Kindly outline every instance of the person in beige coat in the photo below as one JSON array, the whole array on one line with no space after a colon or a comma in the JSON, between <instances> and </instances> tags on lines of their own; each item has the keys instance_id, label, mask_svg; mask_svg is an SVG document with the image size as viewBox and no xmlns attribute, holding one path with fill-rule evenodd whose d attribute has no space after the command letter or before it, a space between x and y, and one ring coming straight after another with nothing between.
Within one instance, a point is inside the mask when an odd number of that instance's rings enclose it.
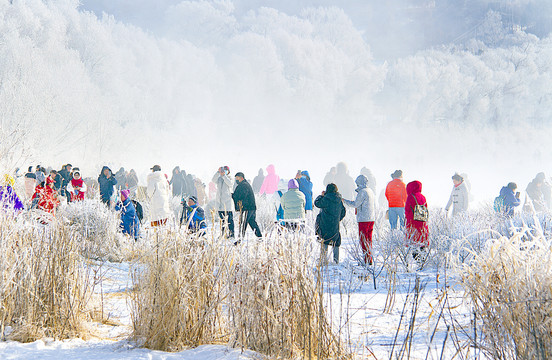
<instances>
[{"instance_id":1,"label":"person in beige coat","mask_svg":"<svg viewBox=\"0 0 552 360\"><path fill-rule=\"evenodd\" d=\"M161 172L161 168L158 164L151 168L152 172L147 176L147 192L148 196L151 200L150 216L151 226L153 227L166 224L167 221L170 215L169 200L169 183L167 177Z\"/></svg>"}]
</instances>

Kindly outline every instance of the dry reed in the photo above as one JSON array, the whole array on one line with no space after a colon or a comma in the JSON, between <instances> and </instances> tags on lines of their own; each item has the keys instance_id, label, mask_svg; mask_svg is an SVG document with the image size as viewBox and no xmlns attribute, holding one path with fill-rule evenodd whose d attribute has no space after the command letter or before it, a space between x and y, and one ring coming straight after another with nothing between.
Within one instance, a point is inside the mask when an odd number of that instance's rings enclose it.
<instances>
[{"instance_id":1,"label":"dry reed","mask_svg":"<svg viewBox=\"0 0 552 360\"><path fill-rule=\"evenodd\" d=\"M232 246L226 237L195 238L185 234L159 230L148 254L137 264L133 276L135 291L132 297L134 338L149 348L174 351L203 344L222 342L263 353L272 358L313 358L322 359L347 357L339 338L333 334L324 306L321 275L317 273L314 256L318 243L305 236L286 232L265 238L261 241L250 241L238 246Z\"/></svg>"},{"instance_id":2,"label":"dry reed","mask_svg":"<svg viewBox=\"0 0 552 360\"><path fill-rule=\"evenodd\" d=\"M226 268L231 262L224 248L212 240L199 238L183 233L159 230L154 236L152 247L144 255L132 270L132 279L136 289L131 295L132 304L133 338L148 348L169 351L175 351L188 347L194 347L204 344L226 342L225 326L221 308L223 304Z\"/></svg>"},{"instance_id":3,"label":"dry reed","mask_svg":"<svg viewBox=\"0 0 552 360\"><path fill-rule=\"evenodd\" d=\"M79 245L77 237L66 226L59 224L45 226L30 222L20 216L17 221L3 213L0 217L0 329L3 337L6 326L11 326L13 330L9 337L23 342L32 341L46 336L56 338L69 338L85 334L84 323L88 316L87 306L93 290L88 284L86 268L79 253Z\"/></svg>"}]
</instances>

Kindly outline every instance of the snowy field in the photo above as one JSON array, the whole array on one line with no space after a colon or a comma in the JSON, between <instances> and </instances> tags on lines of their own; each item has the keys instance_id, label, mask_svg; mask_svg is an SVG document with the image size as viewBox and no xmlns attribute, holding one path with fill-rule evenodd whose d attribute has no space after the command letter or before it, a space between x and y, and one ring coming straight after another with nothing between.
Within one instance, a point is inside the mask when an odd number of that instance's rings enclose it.
<instances>
[{"instance_id":1,"label":"snowy field","mask_svg":"<svg viewBox=\"0 0 552 360\"><path fill-rule=\"evenodd\" d=\"M220 235L218 223L211 223L206 239L192 238L172 221L160 231L145 226L137 243L118 232L119 216L94 200L62 207L54 224L44 226L35 211L24 212L14 220L0 211L0 359L203 359L315 358L402 359L552 359L552 213L518 212L512 220L495 214L490 203L504 184L516 181L522 193L536 172L550 173L552 120L552 7L549 0L360 1L356 0L0 0L0 174L24 173L29 165L81 167L83 178L95 179L102 166L134 168L142 186L153 164L159 164L167 174L176 163L203 182L222 164L251 178L260 168L273 163L282 179L294 176L298 169L309 169L316 195L329 168L343 160L352 176L367 166L377 179L378 200L392 170L403 169L406 179L422 181L430 208L430 247L424 262L415 262L401 232L391 232L380 206L373 240L375 261L371 267L360 266L356 219L350 209L342 225L341 263L320 267L320 246L312 232L314 217L311 213L307 231L299 235L277 232L272 200L259 197L258 220L265 236L258 242L250 232L237 247ZM452 219L443 210L451 189L450 175L468 173L472 186L469 212ZM170 203L176 219L180 198ZM143 203L147 222L148 201Z\"/></svg>"},{"instance_id":2,"label":"snowy field","mask_svg":"<svg viewBox=\"0 0 552 360\"><path fill-rule=\"evenodd\" d=\"M356 358L466 359L485 358L489 355L475 346L479 340L481 348L489 345L481 341L481 324L474 326L474 307L462 284L462 262L468 265L475 255L484 253L499 235L495 224L486 221L500 221L492 212L482 210L454 220L444 218L439 209L433 209L434 217L430 224L431 238L431 249L424 264L414 261L399 232L389 232L389 226L380 211L374 237L375 263L367 268L358 264L359 253L354 216L350 211L344 221L341 232L344 236L340 263L319 268L317 262L319 245L309 233L300 236L308 251L306 271L314 279L322 275L323 308L331 324L333 333L339 337L345 352ZM29 343L10 341L0 342L0 356L6 359L30 359L35 358L54 359L67 357L83 359L256 359L265 358L263 354L240 347L233 348L223 343L206 344L176 352L164 352L143 348L133 335L133 293L137 292L136 272L144 272L147 266L146 254L155 250L154 243L159 234L146 226L141 239L135 244L116 233L102 236L100 247L92 247L82 244L82 248L101 255L104 259L83 259L82 265L86 267L87 280L93 287L96 311L101 311L100 320L86 321L84 336L61 340L45 337ZM261 208L258 217L266 231L264 240L258 241L250 232L239 246L226 245L225 253L240 257L249 256L253 247L257 257L277 261L270 249L277 247L275 242L299 241L295 235L279 235L271 221L273 215L271 201L259 198ZM83 231L83 223L94 221L101 226L109 229L105 222L117 215L105 210L94 200L83 204L67 206L61 213L69 217L77 208L80 214L89 214L70 226L77 233ZM520 230L527 224L535 229L533 233L551 234L549 216L517 216L513 222L503 220L504 227L514 225ZM28 226L26 215L21 215L17 222L21 226ZM7 327L4 332L8 339L13 328ZM90 231L90 242L95 240L94 231ZM532 219L539 222L531 224ZM40 231L49 231L47 227ZM267 253L258 253L266 249Z\"/></svg>"}]
</instances>

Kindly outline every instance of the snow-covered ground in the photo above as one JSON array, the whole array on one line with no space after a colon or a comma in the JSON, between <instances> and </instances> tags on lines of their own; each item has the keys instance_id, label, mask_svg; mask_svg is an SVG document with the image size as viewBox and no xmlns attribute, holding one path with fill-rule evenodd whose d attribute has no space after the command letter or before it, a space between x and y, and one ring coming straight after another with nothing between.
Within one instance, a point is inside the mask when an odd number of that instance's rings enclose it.
<instances>
[{"instance_id":1,"label":"snow-covered ground","mask_svg":"<svg viewBox=\"0 0 552 360\"><path fill-rule=\"evenodd\" d=\"M385 269L374 279L371 273L357 264L354 258L356 239L346 238L341 248L341 264L327 266L323 272L326 309L333 319L334 329L348 344L348 348L360 358L384 359L405 350L403 346L411 344L410 358L425 358L429 351L429 358L440 358L442 351L445 358L451 358L459 346L463 346L468 340L463 331L470 331L470 309L463 300L463 291L455 282L455 277L447 278L442 270L426 269L415 271L417 265L413 260L410 264L411 272L390 273ZM131 265L127 262L121 263L104 262L93 265L98 271L101 279L94 291L103 298L104 323L89 323L91 336L88 340L78 339L59 341L45 339L26 344L10 341L0 343L0 356L4 359L29 359L33 358L52 359L67 358L84 359L251 359L262 357L261 355L239 349L231 349L222 345L208 345L176 353L168 353L140 348L127 339L131 332L131 314L128 293L133 290L130 275ZM412 322L416 283L420 289L415 321ZM446 299L446 310L441 313ZM412 337L411 343L407 339L408 335Z\"/></svg>"}]
</instances>

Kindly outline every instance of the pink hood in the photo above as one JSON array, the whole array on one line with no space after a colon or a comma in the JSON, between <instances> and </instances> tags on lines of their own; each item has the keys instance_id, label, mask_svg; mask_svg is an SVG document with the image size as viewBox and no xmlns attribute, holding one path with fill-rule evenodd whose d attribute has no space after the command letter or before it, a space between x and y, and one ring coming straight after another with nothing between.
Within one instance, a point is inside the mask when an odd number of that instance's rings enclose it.
<instances>
[{"instance_id":1,"label":"pink hood","mask_svg":"<svg viewBox=\"0 0 552 360\"><path fill-rule=\"evenodd\" d=\"M261 194L274 194L278 189L278 184L280 179L278 175L276 175L274 165L270 164L266 169L268 174L265 178L259 192Z\"/></svg>"}]
</instances>

